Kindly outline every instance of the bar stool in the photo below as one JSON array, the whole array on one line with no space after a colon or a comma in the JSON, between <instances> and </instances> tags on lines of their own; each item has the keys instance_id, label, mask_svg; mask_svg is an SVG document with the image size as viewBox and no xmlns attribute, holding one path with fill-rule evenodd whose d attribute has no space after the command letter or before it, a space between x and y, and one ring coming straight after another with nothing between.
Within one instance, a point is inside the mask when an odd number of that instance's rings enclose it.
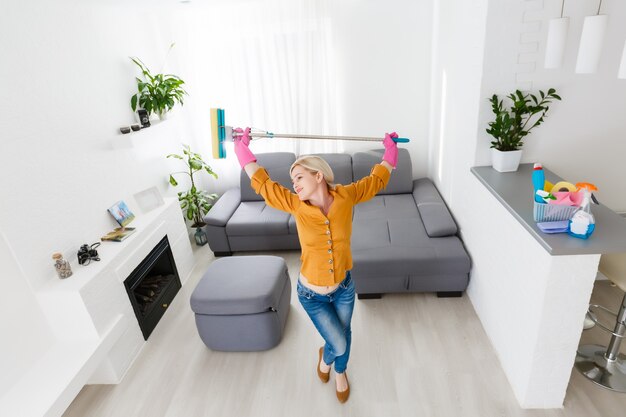
<instances>
[{"instance_id":1,"label":"bar stool","mask_svg":"<svg viewBox=\"0 0 626 417\"><path fill-rule=\"evenodd\" d=\"M611 263L616 260L615 266L619 265L614 274L610 274L610 280L625 293L620 309L617 314L599 305L591 304L588 310L588 315L598 326L612 334L608 347L597 345L579 345L575 361L575 368L593 382L605 388L619 392L626 392L626 355L619 353L621 343L626 334L626 256L612 255ZM616 317L616 323L612 330L600 322L592 309L598 308Z\"/></svg>"}]
</instances>

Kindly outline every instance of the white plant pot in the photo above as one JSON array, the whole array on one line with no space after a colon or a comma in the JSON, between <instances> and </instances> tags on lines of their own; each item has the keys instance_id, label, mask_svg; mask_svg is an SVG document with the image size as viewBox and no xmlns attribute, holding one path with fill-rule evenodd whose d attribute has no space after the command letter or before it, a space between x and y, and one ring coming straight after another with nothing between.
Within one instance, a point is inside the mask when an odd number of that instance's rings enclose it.
<instances>
[{"instance_id":1,"label":"white plant pot","mask_svg":"<svg viewBox=\"0 0 626 417\"><path fill-rule=\"evenodd\" d=\"M517 170L521 159L522 154L522 150L510 151L500 151L494 148L491 148L492 156L492 165L494 169L500 172L512 172Z\"/></svg>"}]
</instances>

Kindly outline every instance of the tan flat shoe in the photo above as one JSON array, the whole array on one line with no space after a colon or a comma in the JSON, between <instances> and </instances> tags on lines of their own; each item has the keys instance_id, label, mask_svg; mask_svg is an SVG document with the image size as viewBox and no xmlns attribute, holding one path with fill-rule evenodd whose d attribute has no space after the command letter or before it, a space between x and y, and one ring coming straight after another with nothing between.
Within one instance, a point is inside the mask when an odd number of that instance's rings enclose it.
<instances>
[{"instance_id":1,"label":"tan flat shoe","mask_svg":"<svg viewBox=\"0 0 626 417\"><path fill-rule=\"evenodd\" d=\"M319 378L323 383L327 383L329 380L330 370L327 372L322 372L320 368L321 363L323 359L323 347L320 347L319 352L319 358L317 368L317 373Z\"/></svg>"},{"instance_id":2,"label":"tan flat shoe","mask_svg":"<svg viewBox=\"0 0 626 417\"><path fill-rule=\"evenodd\" d=\"M344 403L348 400L350 393L350 387L347 375L347 372L345 375L346 377L346 381L348 386L346 390L342 391L338 391L337 389L336 393L337 397L340 403Z\"/></svg>"}]
</instances>

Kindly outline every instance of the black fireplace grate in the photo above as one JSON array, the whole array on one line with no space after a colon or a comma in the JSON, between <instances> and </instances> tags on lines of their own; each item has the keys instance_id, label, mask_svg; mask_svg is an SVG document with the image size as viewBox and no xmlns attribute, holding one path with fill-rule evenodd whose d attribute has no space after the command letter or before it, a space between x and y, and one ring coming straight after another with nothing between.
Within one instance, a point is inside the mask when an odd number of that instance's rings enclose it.
<instances>
[{"instance_id":1,"label":"black fireplace grate","mask_svg":"<svg viewBox=\"0 0 626 417\"><path fill-rule=\"evenodd\" d=\"M150 335L165 312L181 287L180 280L167 236L165 236L136 268L124 282L129 298L145 340L147 340Z\"/></svg>"}]
</instances>

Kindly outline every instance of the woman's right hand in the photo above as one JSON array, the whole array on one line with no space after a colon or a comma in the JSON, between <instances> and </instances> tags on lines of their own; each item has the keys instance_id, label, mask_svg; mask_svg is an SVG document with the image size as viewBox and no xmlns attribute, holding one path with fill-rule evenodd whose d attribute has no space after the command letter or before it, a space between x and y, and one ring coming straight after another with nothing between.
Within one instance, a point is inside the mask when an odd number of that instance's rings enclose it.
<instances>
[{"instance_id":1,"label":"woman's right hand","mask_svg":"<svg viewBox=\"0 0 626 417\"><path fill-rule=\"evenodd\" d=\"M248 126L245 130L240 128L236 128L232 131L239 134L238 135L234 135L233 139L234 143L234 150L240 164L243 169L246 165L257 160L255 156L248 147L250 142L250 129Z\"/></svg>"}]
</instances>

